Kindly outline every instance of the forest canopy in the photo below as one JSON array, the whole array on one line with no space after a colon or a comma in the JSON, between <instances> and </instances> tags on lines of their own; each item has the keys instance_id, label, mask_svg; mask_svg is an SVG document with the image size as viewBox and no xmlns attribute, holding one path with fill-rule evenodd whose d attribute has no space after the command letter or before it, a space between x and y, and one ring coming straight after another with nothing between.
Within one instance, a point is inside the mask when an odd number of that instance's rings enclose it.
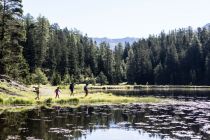
<instances>
[{"instance_id":1,"label":"forest canopy","mask_svg":"<svg viewBox=\"0 0 210 140\"><path fill-rule=\"evenodd\" d=\"M185 85L193 84L200 85L205 85L210 84L210 28L199 28L194 31L191 27L173 30L168 33L162 32L158 35L152 35L147 38L142 38L132 44L127 43L123 44L119 43L113 50L107 42L103 42L99 45L86 35L84 35L79 31L66 28L62 29L58 24L51 24L47 18L42 16L35 18L29 14L23 16L22 4L22 0L0 0L0 74L4 74L26 83L34 83L37 75L43 76L45 80L54 85L61 84L67 84L71 82L84 83L88 82L94 84L97 82L103 84L117 84L122 82L126 82L130 84L162 84Z\"/></svg>"}]
</instances>

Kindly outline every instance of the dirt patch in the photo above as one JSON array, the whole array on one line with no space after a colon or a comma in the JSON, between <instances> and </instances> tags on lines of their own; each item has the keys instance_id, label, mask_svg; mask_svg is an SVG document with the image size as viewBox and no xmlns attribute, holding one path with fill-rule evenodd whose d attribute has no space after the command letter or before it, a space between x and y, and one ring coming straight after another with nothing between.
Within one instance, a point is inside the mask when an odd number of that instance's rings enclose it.
<instances>
[{"instance_id":1,"label":"dirt patch","mask_svg":"<svg viewBox=\"0 0 210 140\"><path fill-rule=\"evenodd\" d=\"M14 92L10 91L9 90L2 87L0 87L0 93L5 93L9 95L18 96L23 96L21 95L20 95Z\"/></svg>"},{"instance_id":2,"label":"dirt patch","mask_svg":"<svg viewBox=\"0 0 210 140\"><path fill-rule=\"evenodd\" d=\"M31 89L27 87L27 86L22 83L18 81L13 80L13 79L8 76L4 75L0 75L0 83L3 82L1 83L6 83L10 86L22 91L31 91Z\"/></svg>"}]
</instances>

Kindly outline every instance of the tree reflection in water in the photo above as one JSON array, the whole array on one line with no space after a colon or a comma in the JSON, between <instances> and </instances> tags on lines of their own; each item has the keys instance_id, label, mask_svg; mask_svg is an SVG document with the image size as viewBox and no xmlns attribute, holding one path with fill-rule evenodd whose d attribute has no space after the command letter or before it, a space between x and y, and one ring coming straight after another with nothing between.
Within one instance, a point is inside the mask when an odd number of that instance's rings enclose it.
<instances>
[{"instance_id":1,"label":"tree reflection in water","mask_svg":"<svg viewBox=\"0 0 210 140\"><path fill-rule=\"evenodd\" d=\"M16 112L12 113L8 112L1 114L0 119L1 124L0 131L1 134L0 139L6 139L9 137L16 137L16 139L26 139L30 137L30 139L37 138L47 140L72 139L85 139L98 140L98 137L101 136L100 140L119 138L122 140L127 140L127 138L124 134L135 137L137 139L154 139L156 140L173 138L184 139L191 139L195 138L200 139L209 139L208 130L208 124L210 124L210 120L207 116L210 114L208 106L202 108L200 103L191 105L186 103L182 104L178 104L139 104L121 105L83 106L76 108L67 107L65 108L55 107L51 109L47 108L42 108L21 112ZM205 123L205 131L204 128L204 121Z\"/></svg>"}]
</instances>

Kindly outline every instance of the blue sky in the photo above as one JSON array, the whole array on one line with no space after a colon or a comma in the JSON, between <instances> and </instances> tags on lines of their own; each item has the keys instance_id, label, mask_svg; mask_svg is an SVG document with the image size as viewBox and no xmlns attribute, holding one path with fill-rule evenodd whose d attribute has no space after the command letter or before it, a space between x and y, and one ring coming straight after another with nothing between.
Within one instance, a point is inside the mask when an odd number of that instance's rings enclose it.
<instances>
[{"instance_id":1,"label":"blue sky","mask_svg":"<svg viewBox=\"0 0 210 140\"><path fill-rule=\"evenodd\" d=\"M80 30L83 34L87 33L91 37L107 37L111 38L134 37L148 37L149 34L159 34L163 30L167 31L172 29L179 28L184 28L190 26L192 26L195 30L197 27L201 27L210 22L210 0L58 0L23 0L23 4L24 14L29 13L33 16L36 17L40 15L47 17L51 23L58 23L62 29L64 27L72 28L76 28Z\"/></svg>"}]
</instances>

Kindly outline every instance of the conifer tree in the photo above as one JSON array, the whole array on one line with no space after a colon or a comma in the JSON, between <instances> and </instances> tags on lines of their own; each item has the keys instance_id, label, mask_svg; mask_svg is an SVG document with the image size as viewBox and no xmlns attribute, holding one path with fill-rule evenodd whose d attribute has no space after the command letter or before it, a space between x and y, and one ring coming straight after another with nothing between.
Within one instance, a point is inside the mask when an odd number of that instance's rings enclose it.
<instances>
[{"instance_id":1,"label":"conifer tree","mask_svg":"<svg viewBox=\"0 0 210 140\"><path fill-rule=\"evenodd\" d=\"M22 0L2 0L0 5L0 18L1 22L0 27L0 43L1 41L0 50L0 73L2 74L6 74L14 78L15 79L21 79L26 78L26 77L28 73L28 65L27 65L22 53L23 48L23 44L25 40L25 35L24 24L22 16L23 13L22 8Z\"/></svg>"},{"instance_id":2,"label":"conifer tree","mask_svg":"<svg viewBox=\"0 0 210 140\"><path fill-rule=\"evenodd\" d=\"M36 25L34 31L34 39L35 55L35 63L36 67L42 67L42 65L46 57L46 53L48 49L48 48L47 44L49 39L49 21L44 17L39 16L37 19Z\"/></svg>"}]
</instances>

